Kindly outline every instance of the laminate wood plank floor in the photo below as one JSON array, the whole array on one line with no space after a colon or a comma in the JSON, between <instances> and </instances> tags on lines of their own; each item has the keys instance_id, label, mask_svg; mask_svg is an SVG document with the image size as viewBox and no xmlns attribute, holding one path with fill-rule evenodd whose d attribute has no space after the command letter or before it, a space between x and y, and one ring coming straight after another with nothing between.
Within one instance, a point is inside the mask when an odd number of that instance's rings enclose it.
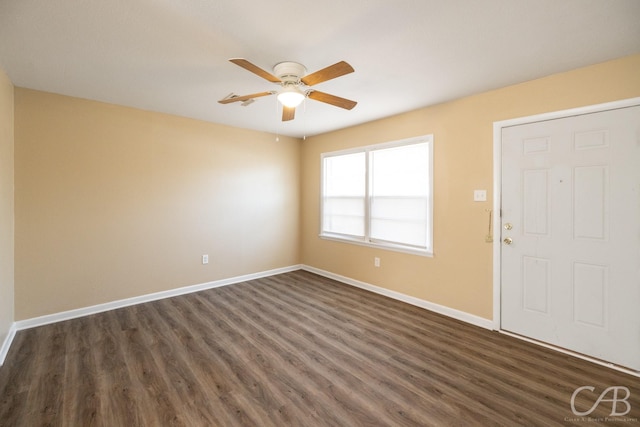
<instances>
[{"instance_id":1,"label":"laminate wood plank floor","mask_svg":"<svg viewBox=\"0 0 640 427\"><path fill-rule=\"evenodd\" d=\"M303 271L297 271L124 308L18 332L0 374L0 426L448 426L587 425L591 424L637 425L640 414L640 387L638 378L459 321ZM630 394L609 392L591 414L582 417L572 414L571 397L576 387L594 386L579 393L574 403L577 411L588 411L608 386L628 387Z\"/></svg>"}]
</instances>

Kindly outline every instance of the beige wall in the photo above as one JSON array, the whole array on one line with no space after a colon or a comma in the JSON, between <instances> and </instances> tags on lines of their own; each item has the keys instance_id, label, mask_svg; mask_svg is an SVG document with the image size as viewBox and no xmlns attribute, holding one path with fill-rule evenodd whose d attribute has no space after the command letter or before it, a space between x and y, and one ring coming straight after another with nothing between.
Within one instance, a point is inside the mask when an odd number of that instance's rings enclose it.
<instances>
[{"instance_id":1,"label":"beige wall","mask_svg":"<svg viewBox=\"0 0 640 427\"><path fill-rule=\"evenodd\" d=\"M0 68L0 347L2 345L14 320L14 88L11 82L4 72Z\"/></svg>"},{"instance_id":2,"label":"beige wall","mask_svg":"<svg viewBox=\"0 0 640 427\"><path fill-rule=\"evenodd\" d=\"M15 89L15 183L16 187L15 318L19 320L205 282L299 264L300 140L281 137L277 143L273 135L20 88ZM201 265L201 254L209 254L209 265Z\"/></svg>"},{"instance_id":3,"label":"beige wall","mask_svg":"<svg viewBox=\"0 0 640 427\"><path fill-rule=\"evenodd\" d=\"M493 141L493 122L502 120L640 96L640 54L588 67L426 108L359 126L307 139L303 144L302 155L302 220L302 263L489 319L492 319L492 260L491 245L484 242L489 220L487 209L492 207ZM321 152L396 140L425 134L434 134L434 258L409 255L319 239L319 169ZM472 202L473 189L488 189L488 202ZM375 268L373 264L374 255L381 258L381 268Z\"/></svg>"},{"instance_id":4,"label":"beige wall","mask_svg":"<svg viewBox=\"0 0 640 427\"><path fill-rule=\"evenodd\" d=\"M0 124L2 128L2 216L0 226L11 230L10 198L5 197L11 162L5 167L5 158L13 140L5 131L12 128L12 99L15 95L15 319L19 320L179 287L302 263L486 318L492 317L492 270L491 245L485 243L492 188L492 126L494 121L640 96L640 55L629 57L473 96L301 141L282 137L277 143L272 135L139 110L18 88L0 75ZM435 141L435 229L433 258L402 254L318 239L319 167L321 152L394 140L433 132ZM488 202L472 202L473 189L488 189ZM2 292L13 291L10 279L3 278ZM211 264L203 266L199 258L208 252ZM382 267L373 268L373 256L381 257ZM3 236L0 250L12 252ZM9 272L12 264L3 256L3 268ZM0 328L8 323L0 313Z\"/></svg>"}]
</instances>

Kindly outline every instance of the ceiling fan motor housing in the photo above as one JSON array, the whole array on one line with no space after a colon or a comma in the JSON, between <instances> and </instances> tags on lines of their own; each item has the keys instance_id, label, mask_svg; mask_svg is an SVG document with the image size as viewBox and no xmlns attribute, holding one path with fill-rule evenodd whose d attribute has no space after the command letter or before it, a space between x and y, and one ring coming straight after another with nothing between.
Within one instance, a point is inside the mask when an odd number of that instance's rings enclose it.
<instances>
[{"instance_id":1,"label":"ceiling fan motor housing","mask_svg":"<svg viewBox=\"0 0 640 427\"><path fill-rule=\"evenodd\" d=\"M294 62L282 62L277 64L273 67L274 75L278 77L281 80L286 83L299 83L301 78L306 74L306 68L301 64Z\"/></svg>"}]
</instances>

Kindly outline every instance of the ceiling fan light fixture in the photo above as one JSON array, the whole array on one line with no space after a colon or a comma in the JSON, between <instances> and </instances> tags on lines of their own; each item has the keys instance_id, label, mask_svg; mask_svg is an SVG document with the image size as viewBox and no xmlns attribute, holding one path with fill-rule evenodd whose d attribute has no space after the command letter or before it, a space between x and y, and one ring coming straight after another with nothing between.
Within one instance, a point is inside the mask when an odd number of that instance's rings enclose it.
<instances>
[{"instance_id":1,"label":"ceiling fan light fixture","mask_svg":"<svg viewBox=\"0 0 640 427\"><path fill-rule=\"evenodd\" d=\"M277 96L278 101L285 107L294 108L301 104L305 97L305 94L298 89L294 87L285 87Z\"/></svg>"}]
</instances>

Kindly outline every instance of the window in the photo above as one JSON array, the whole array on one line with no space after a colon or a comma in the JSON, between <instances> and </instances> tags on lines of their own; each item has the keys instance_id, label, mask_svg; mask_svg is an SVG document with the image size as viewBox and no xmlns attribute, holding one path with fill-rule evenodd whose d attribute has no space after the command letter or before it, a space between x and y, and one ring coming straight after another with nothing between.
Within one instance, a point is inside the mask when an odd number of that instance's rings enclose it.
<instances>
[{"instance_id":1,"label":"window","mask_svg":"<svg viewBox=\"0 0 640 427\"><path fill-rule=\"evenodd\" d=\"M322 154L321 227L321 237L346 241L425 255L432 255L432 135L400 141L336 152Z\"/></svg>"}]
</instances>

